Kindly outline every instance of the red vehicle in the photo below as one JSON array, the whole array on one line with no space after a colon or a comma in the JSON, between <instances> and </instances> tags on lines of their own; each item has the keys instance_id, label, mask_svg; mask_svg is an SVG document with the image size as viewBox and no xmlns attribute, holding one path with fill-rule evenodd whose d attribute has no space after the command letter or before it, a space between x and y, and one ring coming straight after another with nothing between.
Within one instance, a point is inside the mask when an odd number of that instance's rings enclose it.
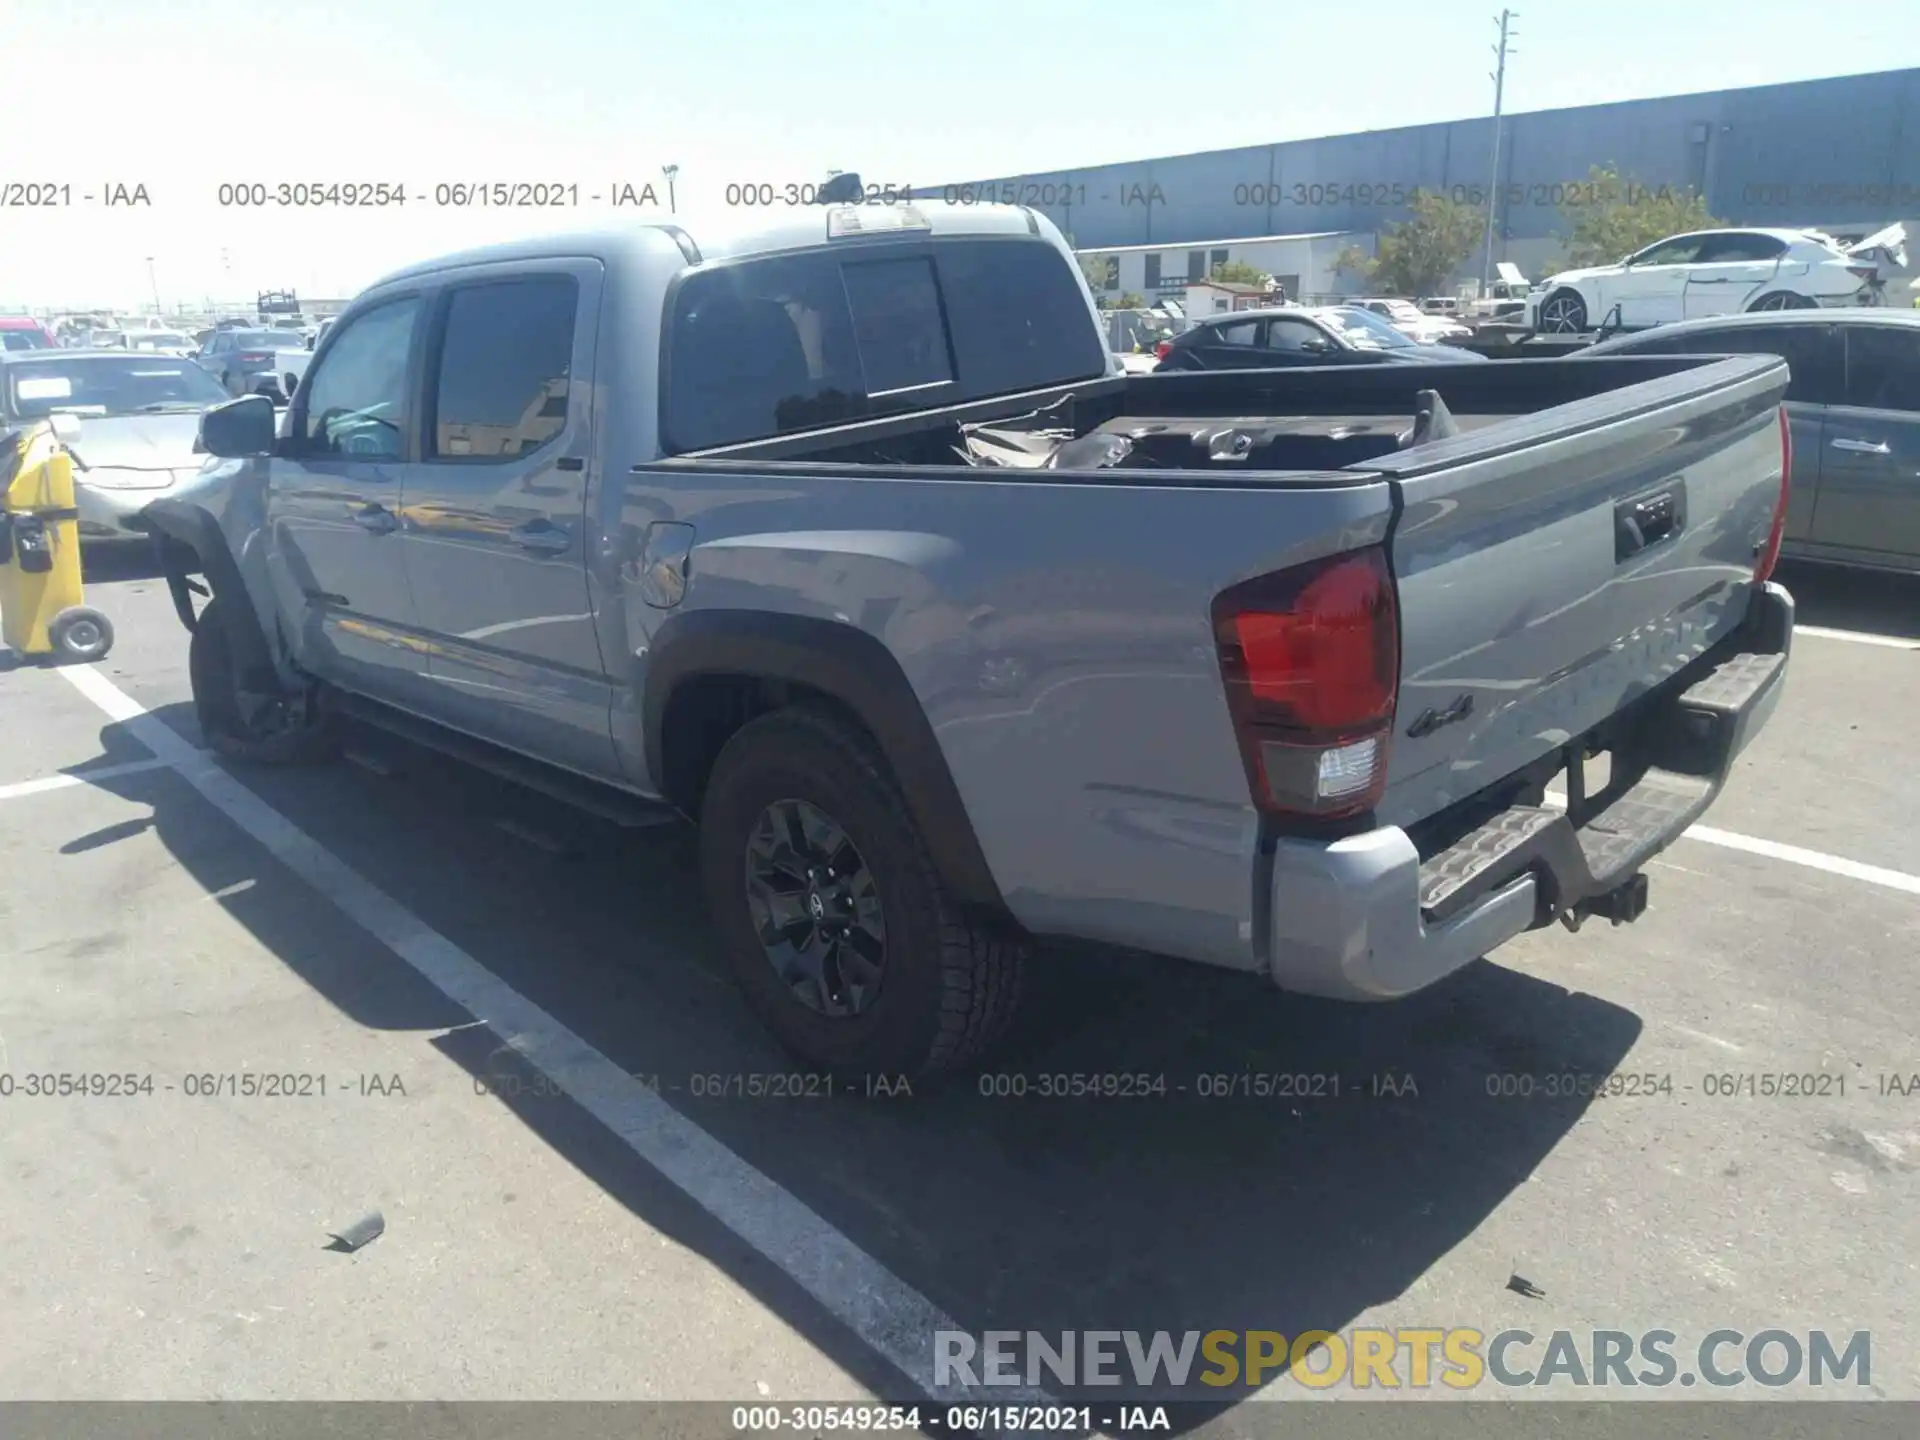
<instances>
[{"instance_id":1,"label":"red vehicle","mask_svg":"<svg viewBox=\"0 0 1920 1440\"><path fill-rule=\"evenodd\" d=\"M56 343L52 334L40 321L29 316L0 316L0 350L10 351L45 348L55 348Z\"/></svg>"}]
</instances>

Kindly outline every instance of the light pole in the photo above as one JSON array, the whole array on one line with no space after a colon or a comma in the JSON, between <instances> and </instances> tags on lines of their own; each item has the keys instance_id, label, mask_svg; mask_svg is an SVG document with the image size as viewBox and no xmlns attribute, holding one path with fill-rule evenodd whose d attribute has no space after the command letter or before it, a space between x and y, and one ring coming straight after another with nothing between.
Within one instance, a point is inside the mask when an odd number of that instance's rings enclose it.
<instances>
[{"instance_id":1,"label":"light pole","mask_svg":"<svg viewBox=\"0 0 1920 1440\"><path fill-rule=\"evenodd\" d=\"M1493 247L1498 206L1504 79L1507 60L1510 53L1511 23L1518 13L1504 8L1498 17L1499 41L1494 48L1498 67L1490 76L1496 85L1493 118L1492 164L1489 188L1481 294L1484 299L1490 290L1493 267Z\"/></svg>"},{"instance_id":2,"label":"light pole","mask_svg":"<svg viewBox=\"0 0 1920 1440\"><path fill-rule=\"evenodd\" d=\"M669 164L662 167L662 173L668 185L670 214L677 214L677 202L675 190L675 181L680 167L676 164Z\"/></svg>"},{"instance_id":3,"label":"light pole","mask_svg":"<svg viewBox=\"0 0 1920 1440\"><path fill-rule=\"evenodd\" d=\"M163 315L154 266L154 257L150 255L144 258L148 269L151 289L156 317Z\"/></svg>"}]
</instances>

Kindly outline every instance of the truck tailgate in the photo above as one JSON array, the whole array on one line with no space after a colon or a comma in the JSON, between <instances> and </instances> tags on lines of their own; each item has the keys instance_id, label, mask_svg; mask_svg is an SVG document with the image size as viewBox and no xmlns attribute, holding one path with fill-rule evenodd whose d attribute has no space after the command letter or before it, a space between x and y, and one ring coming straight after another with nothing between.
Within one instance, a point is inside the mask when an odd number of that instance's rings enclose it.
<instances>
[{"instance_id":1,"label":"truck tailgate","mask_svg":"<svg viewBox=\"0 0 1920 1440\"><path fill-rule=\"evenodd\" d=\"M1385 476L1399 491L1400 513L1391 542L1402 629L1400 693L1381 820L1410 825L1563 747L1699 656L1744 619L1756 557L1766 542L1781 489L1783 457L1778 413L1789 372L1773 357L1739 357L1634 385L1355 466Z\"/></svg>"}]
</instances>

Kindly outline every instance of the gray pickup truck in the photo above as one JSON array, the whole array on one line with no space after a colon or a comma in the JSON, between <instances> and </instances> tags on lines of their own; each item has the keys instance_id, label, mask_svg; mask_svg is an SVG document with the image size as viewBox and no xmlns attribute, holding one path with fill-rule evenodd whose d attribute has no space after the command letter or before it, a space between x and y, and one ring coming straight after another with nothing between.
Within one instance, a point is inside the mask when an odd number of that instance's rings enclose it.
<instances>
[{"instance_id":1,"label":"gray pickup truck","mask_svg":"<svg viewBox=\"0 0 1920 1440\"><path fill-rule=\"evenodd\" d=\"M1107 351L1095 307L1061 233L1025 207L859 204L515 242L408 268L367 289L332 327L285 416L251 396L206 414L200 487L151 506L207 743L242 761L322 757L345 717L381 724L609 813L696 819L703 882L723 953L751 1007L802 1063L841 1072L929 1074L974 1062L1010 1018L1035 938L1069 937L1241 969L1291 991L1363 1001L1405 996L1536 926L1636 919L1647 901L1643 865L1705 810L1782 690L1793 600L1770 580L1785 506L1787 366L1772 357L1656 357L1128 376Z\"/></svg>"}]
</instances>

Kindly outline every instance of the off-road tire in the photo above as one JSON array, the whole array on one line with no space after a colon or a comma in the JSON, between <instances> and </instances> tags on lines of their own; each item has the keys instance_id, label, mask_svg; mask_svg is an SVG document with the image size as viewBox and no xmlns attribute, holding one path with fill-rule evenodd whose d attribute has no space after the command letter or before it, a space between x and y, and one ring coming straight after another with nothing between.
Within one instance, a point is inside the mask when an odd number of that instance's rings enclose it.
<instances>
[{"instance_id":1,"label":"off-road tire","mask_svg":"<svg viewBox=\"0 0 1920 1440\"><path fill-rule=\"evenodd\" d=\"M803 707L779 710L751 721L732 736L713 765L701 806L700 865L703 887L729 970L748 1003L770 1032L802 1065L856 1081L863 1077L930 1079L975 1063L1004 1031L1018 1008L1028 947L1020 935L996 933L965 916L945 887L898 785L869 738L839 715ZM746 877L749 836L765 807L790 799L802 800L837 822L860 852L878 887L886 931L882 986L870 1010L834 1018L811 1009L780 979L761 944L749 912Z\"/></svg>"},{"instance_id":2,"label":"off-road tire","mask_svg":"<svg viewBox=\"0 0 1920 1440\"><path fill-rule=\"evenodd\" d=\"M252 764L287 765L311 763L329 758L338 750L335 726L303 705L304 719L287 727L264 730L247 724L242 708L228 616L231 602L216 596L201 610L189 644L189 674L197 721L207 746L224 757Z\"/></svg>"}]
</instances>

